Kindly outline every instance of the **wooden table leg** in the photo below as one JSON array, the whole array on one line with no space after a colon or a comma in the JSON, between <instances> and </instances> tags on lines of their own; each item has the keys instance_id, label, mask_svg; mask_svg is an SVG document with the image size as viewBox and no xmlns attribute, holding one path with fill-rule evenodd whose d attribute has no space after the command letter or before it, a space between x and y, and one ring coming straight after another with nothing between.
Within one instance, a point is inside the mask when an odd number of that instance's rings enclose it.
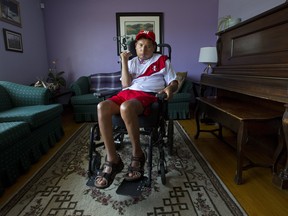
<instances>
[{"instance_id":1,"label":"wooden table leg","mask_svg":"<svg viewBox=\"0 0 288 216\"><path fill-rule=\"evenodd\" d=\"M288 189L288 104L285 104L285 112L282 119L283 134L284 141L286 145L286 163L283 170L282 170L277 174L274 175L273 179L273 183L277 186L282 189Z\"/></svg>"},{"instance_id":2,"label":"wooden table leg","mask_svg":"<svg viewBox=\"0 0 288 216\"><path fill-rule=\"evenodd\" d=\"M198 139L200 132L200 122L199 115L199 111L200 107L199 109L200 104L199 103L201 102L196 102L197 104L196 103L196 108L194 113L196 125L196 134L194 136L195 139Z\"/></svg>"}]
</instances>

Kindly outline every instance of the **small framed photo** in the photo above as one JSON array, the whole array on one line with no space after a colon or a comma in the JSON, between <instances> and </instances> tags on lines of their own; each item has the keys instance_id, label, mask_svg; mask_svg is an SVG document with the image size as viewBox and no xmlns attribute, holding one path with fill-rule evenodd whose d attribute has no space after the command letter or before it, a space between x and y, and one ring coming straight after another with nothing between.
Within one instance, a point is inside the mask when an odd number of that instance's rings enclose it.
<instances>
[{"instance_id":1,"label":"small framed photo","mask_svg":"<svg viewBox=\"0 0 288 216\"><path fill-rule=\"evenodd\" d=\"M153 31L155 34L156 38L156 42L157 44L162 43L163 37L163 13L153 13L155 12L149 13L141 13L135 12L137 13L116 13L116 23L117 37L114 38L117 40L117 51L119 56L122 51L123 51L128 49L130 42L134 40L138 32L141 30Z\"/></svg>"},{"instance_id":2,"label":"small framed photo","mask_svg":"<svg viewBox=\"0 0 288 216\"><path fill-rule=\"evenodd\" d=\"M21 27L21 22L20 9L19 2L15 0L0 0L0 20L4 21L17 26Z\"/></svg>"},{"instance_id":3,"label":"small framed photo","mask_svg":"<svg viewBox=\"0 0 288 216\"><path fill-rule=\"evenodd\" d=\"M10 51L19 52L23 52L23 49L22 38L21 34L13 31L8 30L3 28L3 32L5 45L6 50Z\"/></svg>"}]
</instances>

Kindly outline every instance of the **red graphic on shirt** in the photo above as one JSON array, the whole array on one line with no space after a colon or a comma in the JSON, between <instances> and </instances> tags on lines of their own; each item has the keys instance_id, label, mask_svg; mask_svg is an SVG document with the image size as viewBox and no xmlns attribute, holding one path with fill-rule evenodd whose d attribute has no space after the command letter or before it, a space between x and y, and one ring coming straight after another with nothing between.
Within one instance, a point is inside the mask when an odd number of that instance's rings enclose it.
<instances>
[{"instance_id":1,"label":"red graphic on shirt","mask_svg":"<svg viewBox=\"0 0 288 216\"><path fill-rule=\"evenodd\" d=\"M158 72L164 68L165 68L165 63L168 58L166 55L163 55L159 57L158 60L153 63L148 67L144 73L137 77L137 78L145 76L149 76L157 72Z\"/></svg>"}]
</instances>

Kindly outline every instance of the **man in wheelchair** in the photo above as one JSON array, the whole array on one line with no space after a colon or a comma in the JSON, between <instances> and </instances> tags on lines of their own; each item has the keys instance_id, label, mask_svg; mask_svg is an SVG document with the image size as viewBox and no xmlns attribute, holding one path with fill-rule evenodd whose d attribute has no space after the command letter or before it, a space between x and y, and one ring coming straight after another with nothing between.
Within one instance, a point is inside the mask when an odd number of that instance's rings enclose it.
<instances>
[{"instance_id":1,"label":"man in wheelchair","mask_svg":"<svg viewBox=\"0 0 288 216\"><path fill-rule=\"evenodd\" d=\"M149 105L157 100L156 93L164 93L167 95L166 99L169 100L177 89L178 85L176 78L176 74L167 56L155 53L157 46L154 33L150 31L140 31L136 37L135 47L137 56L129 60L131 54L128 50L120 54L122 65L122 73L121 80L123 89L118 94L113 96L98 104L97 108L98 116L98 120L100 131L105 147L107 156L106 161L103 166L103 170L96 176L94 184L98 188L104 189L111 185L116 175L122 171L124 165L120 157L117 153L113 138L113 134L112 115L120 114L125 124L132 146L132 156L130 165L127 172L124 176L125 180L130 181L134 181L143 177L144 173L144 168L146 157L141 148L140 141L140 135L138 117L140 114L149 115Z\"/></svg>"}]
</instances>

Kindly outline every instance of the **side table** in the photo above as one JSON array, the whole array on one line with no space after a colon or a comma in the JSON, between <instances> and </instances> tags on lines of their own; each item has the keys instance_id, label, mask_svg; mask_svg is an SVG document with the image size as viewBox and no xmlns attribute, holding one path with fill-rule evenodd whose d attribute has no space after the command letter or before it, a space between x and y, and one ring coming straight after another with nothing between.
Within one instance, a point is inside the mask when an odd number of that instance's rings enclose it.
<instances>
[{"instance_id":1,"label":"side table","mask_svg":"<svg viewBox=\"0 0 288 216\"><path fill-rule=\"evenodd\" d=\"M73 93L70 89L66 88L61 88L59 91L54 93L50 99L50 103L59 103L63 105L64 106L66 106L70 104L70 99Z\"/></svg>"}]
</instances>

